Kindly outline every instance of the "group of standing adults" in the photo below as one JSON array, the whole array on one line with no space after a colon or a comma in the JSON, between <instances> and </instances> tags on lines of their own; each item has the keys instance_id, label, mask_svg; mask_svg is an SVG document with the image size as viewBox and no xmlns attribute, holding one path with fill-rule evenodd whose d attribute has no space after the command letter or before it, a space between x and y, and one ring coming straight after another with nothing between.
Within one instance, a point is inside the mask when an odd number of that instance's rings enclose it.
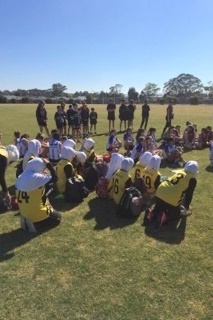
<instances>
[{"instance_id":1,"label":"group of standing adults","mask_svg":"<svg viewBox=\"0 0 213 320\"><path fill-rule=\"evenodd\" d=\"M135 113L136 107L132 99L129 100L129 105L126 104L125 100L122 100L121 104L119 107L120 130L121 132L122 124L124 121L124 128L126 131L126 123L128 126L133 128L134 111ZM110 99L108 104L107 107L108 116L107 118L109 122L109 131L113 128L114 130L115 126L114 127L115 116L116 104L114 103L112 99ZM140 127L141 128L147 129L148 121L149 119L150 107L147 100L144 101L146 102L142 105L141 118L142 116ZM162 134L163 135L167 128L171 127L171 122L174 117L172 102L171 100L166 110L166 123L164 128Z\"/></svg>"},{"instance_id":2,"label":"group of standing adults","mask_svg":"<svg viewBox=\"0 0 213 320\"><path fill-rule=\"evenodd\" d=\"M121 100L121 104L119 107L120 131L122 130L122 126L124 123L124 128L126 131L127 127L133 127L134 113L136 109L136 106L131 98L128 105L125 100ZM36 110L36 116L40 131L43 132L43 128L45 130L47 135L49 136L49 130L47 124L47 112L45 108L45 101L40 101ZM107 106L107 118L109 122L109 132L115 128L115 115L116 105L113 101L113 99L109 99L109 102ZM146 131L149 119L150 107L147 100L144 101L146 102L142 105L141 120L140 128L144 128ZM171 100L166 110L166 118L165 116L166 123L164 128L162 134L163 135L167 128L171 127L171 122L174 117L172 102ZM59 119L58 113L62 114L64 111L65 104L61 102L61 105L57 107L60 108L60 113L58 109L55 115L55 120ZM83 115L85 112L87 120L89 117L89 110L84 101L82 107ZM85 129L88 131L88 128ZM66 113L65 116L66 118ZM58 129L58 124L57 127Z\"/></svg>"}]
</instances>

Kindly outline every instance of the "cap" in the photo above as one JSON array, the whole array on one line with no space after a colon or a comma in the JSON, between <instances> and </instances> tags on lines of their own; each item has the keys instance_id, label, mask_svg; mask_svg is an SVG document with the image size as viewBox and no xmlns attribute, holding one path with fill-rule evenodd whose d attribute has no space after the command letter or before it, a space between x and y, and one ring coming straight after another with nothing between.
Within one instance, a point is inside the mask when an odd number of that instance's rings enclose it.
<instances>
[{"instance_id":1,"label":"cap","mask_svg":"<svg viewBox=\"0 0 213 320\"><path fill-rule=\"evenodd\" d=\"M187 171L191 172L195 174L197 174L199 171L199 167L197 162L195 161L188 161L185 165L184 169Z\"/></svg>"}]
</instances>

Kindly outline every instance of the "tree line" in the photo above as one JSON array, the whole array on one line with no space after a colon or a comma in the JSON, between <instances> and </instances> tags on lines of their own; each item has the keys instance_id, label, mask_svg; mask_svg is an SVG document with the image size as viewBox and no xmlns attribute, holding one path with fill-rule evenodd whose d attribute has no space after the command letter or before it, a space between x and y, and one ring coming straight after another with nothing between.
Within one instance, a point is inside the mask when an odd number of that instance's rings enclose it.
<instances>
[{"instance_id":1,"label":"tree line","mask_svg":"<svg viewBox=\"0 0 213 320\"><path fill-rule=\"evenodd\" d=\"M143 89L139 92L133 87L129 88L127 95L125 95L122 91L123 86L120 84L116 84L110 87L108 92L103 91L97 92L81 91L77 91L74 93L67 93L67 87L60 83L54 83L50 89L38 89L36 88L27 90L25 89L18 89L13 91L5 90L0 92L0 103L5 103L9 102L12 103L18 102L27 103L34 102L40 98L44 99L46 103L52 103L64 100L68 103L82 99L83 96L88 104L95 103L107 103L110 98L111 98L118 103L123 99L132 99L136 102L142 102L145 100L149 100L149 102L154 102L163 104L172 99L174 103L189 103L193 104L206 103L213 103L213 82L209 81L207 85L202 84L200 79L191 74L182 73L176 77L171 79L165 83L162 89L155 83L148 82Z\"/></svg>"}]
</instances>

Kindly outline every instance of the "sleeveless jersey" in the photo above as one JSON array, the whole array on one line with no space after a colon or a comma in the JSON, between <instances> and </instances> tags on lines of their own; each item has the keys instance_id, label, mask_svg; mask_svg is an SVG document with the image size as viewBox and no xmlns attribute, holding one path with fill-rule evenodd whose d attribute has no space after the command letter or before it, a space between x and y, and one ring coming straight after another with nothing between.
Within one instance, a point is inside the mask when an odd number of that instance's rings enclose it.
<instances>
[{"instance_id":1,"label":"sleeveless jersey","mask_svg":"<svg viewBox=\"0 0 213 320\"><path fill-rule=\"evenodd\" d=\"M114 202L118 205L124 192L126 188L126 182L131 178L130 173L122 170L118 170L112 177L112 183L111 181L112 187L110 191L110 197L113 198ZM110 183L109 186L108 188L110 188Z\"/></svg>"},{"instance_id":2,"label":"sleeveless jersey","mask_svg":"<svg viewBox=\"0 0 213 320\"><path fill-rule=\"evenodd\" d=\"M18 204L21 216L30 220L33 222L38 222L44 220L53 212L53 208L51 206L48 202L48 200L43 203L42 198L45 192L45 190L44 186L41 187L32 191L24 192L25 191L16 190L16 196L18 200Z\"/></svg>"},{"instance_id":3,"label":"sleeveless jersey","mask_svg":"<svg viewBox=\"0 0 213 320\"><path fill-rule=\"evenodd\" d=\"M191 178L195 178L195 174L187 172L187 174L183 168L182 170L178 170L174 175L170 177L166 180L161 183L158 188L156 194L157 197L171 205L176 207L180 205L182 201L184 194L187 189L189 185L189 182Z\"/></svg>"},{"instance_id":4,"label":"sleeveless jersey","mask_svg":"<svg viewBox=\"0 0 213 320\"><path fill-rule=\"evenodd\" d=\"M66 176L64 169L67 165L71 166L73 172L73 166L70 161L69 161L65 159L61 159L58 163L56 167L56 174L58 178L57 182L56 183L57 188L60 193L61 193L65 192L66 184L67 179Z\"/></svg>"},{"instance_id":5,"label":"sleeveless jersey","mask_svg":"<svg viewBox=\"0 0 213 320\"><path fill-rule=\"evenodd\" d=\"M133 181L136 181L134 180L140 177L142 177L143 170L145 169L146 165L142 164L139 162L137 162L135 166L131 169L130 174Z\"/></svg>"},{"instance_id":6,"label":"sleeveless jersey","mask_svg":"<svg viewBox=\"0 0 213 320\"><path fill-rule=\"evenodd\" d=\"M87 160L86 161L91 163L92 162L95 160L95 154L94 149L93 149L89 151L88 152L85 148L84 151L87 157Z\"/></svg>"},{"instance_id":7,"label":"sleeveless jersey","mask_svg":"<svg viewBox=\"0 0 213 320\"><path fill-rule=\"evenodd\" d=\"M142 175L144 181L148 194L152 194L156 192L155 183L156 180L158 176L161 176L160 172L154 169L144 169Z\"/></svg>"},{"instance_id":8,"label":"sleeveless jersey","mask_svg":"<svg viewBox=\"0 0 213 320\"><path fill-rule=\"evenodd\" d=\"M52 160L60 160L61 158L61 142L57 140L52 140L49 144L49 159Z\"/></svg>"}]
</instances>

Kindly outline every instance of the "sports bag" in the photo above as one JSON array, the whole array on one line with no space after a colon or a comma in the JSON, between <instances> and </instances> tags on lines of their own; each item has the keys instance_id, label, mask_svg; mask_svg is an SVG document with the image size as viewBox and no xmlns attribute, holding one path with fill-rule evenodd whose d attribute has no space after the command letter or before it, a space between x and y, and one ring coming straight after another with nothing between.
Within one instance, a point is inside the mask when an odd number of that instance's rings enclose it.
<instances>
[{"instance_id":1,"label":"sports bag","mask_svg":"<svg viewBox=\"0 0 213 320\"><path fill-rule=\"evenodd\" d=\"M85 186L84 180L74 177L73 178L69 178L66 183L65 193L64 194L64 198L66 202L79 202L81 201L88 196L89 192L89 191Z\"/></svg>"},{"instance_id":2,"label":"sports bag","mask_svg":"<svg viewBox=\"0 0 213 320\"><path fill-rule=\"evenodd\" d=\"M133 187L130 187L126 189L121 199L117 209L117 216L121 218L134 218L140 215L142 210L143 202L143 198L141 193L137 188Z\"/></svg>"}]
</instances>

